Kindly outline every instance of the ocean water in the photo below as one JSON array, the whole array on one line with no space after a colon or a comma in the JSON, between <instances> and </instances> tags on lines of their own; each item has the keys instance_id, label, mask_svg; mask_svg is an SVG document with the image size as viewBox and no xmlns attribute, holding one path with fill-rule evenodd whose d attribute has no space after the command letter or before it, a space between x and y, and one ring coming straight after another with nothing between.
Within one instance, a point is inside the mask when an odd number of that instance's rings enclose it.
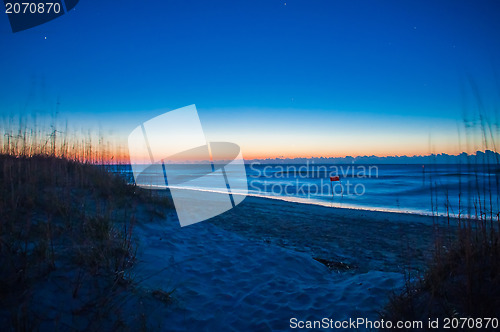
<instances>
[{"instance_id":1,"label":"ocean water","mask_svg":"<svg viewBox=\"0 0 500 332\"><path fill-rule=\"evenodd\" d=\"M237 178L236 181L248 181L248 195L266 197L308 204L386 211L444 215L480 217L498 219L500 184L500 171L498 165L443 165L437 164L415 165L339 165L307 163L303 164L263 164L256 163L246 165L247 179ZM106 166L113 172L118 173L132 183L134 181L130 165ZM213 186L210 190L218 192L226 189ZM341 181L329 181L332 176L338 176ZM207 190L207 188L187 187L196 190ZM233 194L242 194L240 191Z\"/></svg>"}]
</instances>

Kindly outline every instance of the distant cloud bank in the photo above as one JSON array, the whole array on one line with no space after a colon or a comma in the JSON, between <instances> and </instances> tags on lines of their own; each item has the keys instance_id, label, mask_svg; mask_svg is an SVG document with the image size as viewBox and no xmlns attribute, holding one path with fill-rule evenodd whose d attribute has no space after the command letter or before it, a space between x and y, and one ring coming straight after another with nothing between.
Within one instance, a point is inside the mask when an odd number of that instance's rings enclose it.
<instances>
[{"instance_id":1,"label":"distant cloud bank","mask_svg":"<svg viewBox=\"0 0 500 332\"><path fill-rule=\"evenodd\" d=\"M458 155L440 154L433 154L425 156L389 156L385 157L371 156L360 156L354 157L350 156L342 157L328 157L300 158L274 158L260 159L244 160L248 164L258 162L264 164L303 164L307 162L312 162L320 164L408 164L456 164L460 163L465 164L471 163L476 164L500 164L500 154L490 150L483 151L478 151L474 154L468 154L464 152Z\"/></svg>"}]
</instances>

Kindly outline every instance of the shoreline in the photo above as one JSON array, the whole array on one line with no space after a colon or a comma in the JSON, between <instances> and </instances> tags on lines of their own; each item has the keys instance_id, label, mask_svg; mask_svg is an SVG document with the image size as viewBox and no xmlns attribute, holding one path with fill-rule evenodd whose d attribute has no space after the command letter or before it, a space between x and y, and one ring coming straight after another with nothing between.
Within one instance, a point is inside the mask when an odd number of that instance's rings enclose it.
<instances>
[{"instance_id":1,"label":"shoreline","mask_svg":"<svg viewBox=\"0 0 500 332\"><path fill-rule=\"evenodd\" d=\"M434 215L431 213L426 213L409 210L400 210L389 208L355 205L343 204L339 206L331 206L330 203L325 203L313 201L310 202L306 201L292 200L294 199L289 200L287 196L264 196L249 194L246 196L261 199L268 199L281 201L293 204L318 206L329 209L333 209L355 211L373 213L374 217L376 215L382 216L388 214L390 215L395 214L409 217L414 222L419 222L431 224L433 219L439 223L447 222L448 217L444 214ZM449 215L449 220L459 221L458 217ZM462 221L468 220L465 218L461 218Z\"/></svg>"},{"instance_id":2,"label":"shoreline","mask_svg":"<svg viewBox=\"0 0 500 332\"><path fill-rule=\"evenodd\" d=\"M322 201L309 198L305 198L284 196L267 196L249 193L246 197L252 197L259 198L277 200L292 203L310 205L319 206L327 208L368 211L370 212L393 213L401 214L406 215L412 215L428 217L435 218L447 218L447 216L441 214L434 216L430 212L406 210L401 210L385 207L379 207L356 205L346 203L342 203L334 202L333 203L323 202ZM450 219L459 219L454 216L450 216ZM242 195L238 193L233 193L231 194Z\"/></svg>"},{"instance_id":3,"label":"shoreline","mask_svg":"<svg viewBox=\"0 0 500 332\"><path fill-rule=\"evenodd\" d=\"M463 217L459 218L458 216L449 214L449 216L445 213L439 213L433 216L432 212L428 212L419 210L412 210L408 209L406 210L387 207L365 206L346 203L339 203L338 201L332 202L324 202L316 199L287 196L282 196L262 195L251 193L244 194L235 192L231 192L231 195L245 196L245 200L249 197L281 201L291 203L305 205L319 206L327 208L354 210L372 212L389 213L419 216L441 220L446 219L452 220L457 222L460 220L464 221L469 220L476 220L475 216L467 218ZM227 192L216 190L212 190L196 188L169 186L154 186L159 190L164 190L174 188L177 190L187 190L206 192L221 194L227 194Z\"/></svg>"}]
</instances>

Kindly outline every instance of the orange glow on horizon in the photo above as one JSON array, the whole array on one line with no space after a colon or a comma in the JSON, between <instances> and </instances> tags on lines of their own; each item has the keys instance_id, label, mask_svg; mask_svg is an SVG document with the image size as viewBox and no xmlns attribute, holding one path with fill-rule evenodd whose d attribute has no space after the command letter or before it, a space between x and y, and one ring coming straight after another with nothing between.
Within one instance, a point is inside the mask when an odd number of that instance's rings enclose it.
<instances>
[{"instance_id":1,"label":"orange glow on horizon","mask_svg":"<svg viewBox=\"0 0 500 332\"><path fill-rule=\"evenodd\" d=\"M407 153L402 152L396 153L392 152L378 153L367 153L363 152L357 153L353 151L349 154L336 154L332 153L318 154L302 154L298 153L294 154L285 154L263 153L246 153L243 150L243 155L244 159L248 160L259 159L278 159L311 158L344 158L348 156L353 157L370 156L383 157L387 157L398 156L396 157L406 156L410 157L417 156L428 156L432 154L440 154L442 153L452 155L457 155L463 152L463 151L454 150L448 151L431 152L421 149L423 150L410 151Z\"/></svg>"}]
</instances>

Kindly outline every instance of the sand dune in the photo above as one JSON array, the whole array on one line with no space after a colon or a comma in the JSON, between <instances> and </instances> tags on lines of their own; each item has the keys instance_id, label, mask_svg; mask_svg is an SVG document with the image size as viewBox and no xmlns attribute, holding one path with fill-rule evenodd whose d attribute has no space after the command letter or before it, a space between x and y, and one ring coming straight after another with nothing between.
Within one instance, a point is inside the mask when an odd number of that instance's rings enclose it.
<instances>
[{"instance_id":1,"label":"sand dune","mask_svg":"<svg viewBox=\"0 0 500 332\"><path fill-rule=\"evenodd\" d=\"M146 288L154 289L175 290L173 294L174 302L165 308L158 307L150 313L150 319L171 330L281 330L290 328L290 319L294 317L300 320L320 320L325 317L337 320L360 317L377 319L379 311L386 302L391 291L400 289L404 281L402 272L405 265L422 266L429 254L433 236L433 218L413 215L331 208L252 197L248 197L241 205L216 218L181 229L173 212L165 219L142 224L135 229L140 240L138 260L133 270L136 279ZM350 269L330 269L313 258L345 262Z\"/></svg>"}]
</instances>

